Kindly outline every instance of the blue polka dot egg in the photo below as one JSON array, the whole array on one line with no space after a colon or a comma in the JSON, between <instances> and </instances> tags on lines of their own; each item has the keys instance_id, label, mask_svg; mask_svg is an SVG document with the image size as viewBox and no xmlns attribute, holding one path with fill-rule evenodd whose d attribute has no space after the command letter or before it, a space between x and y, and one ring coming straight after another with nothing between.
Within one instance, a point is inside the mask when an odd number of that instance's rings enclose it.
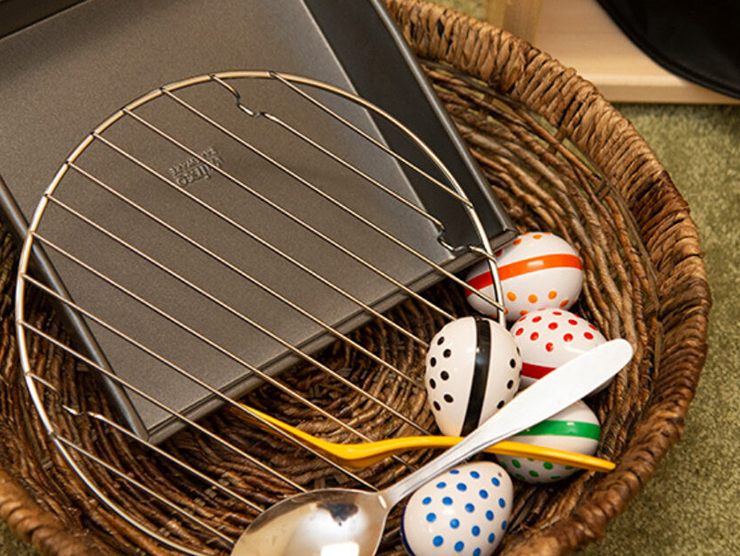
<instances>
[{"instance_id":1,"label":"blue polka dot egg","mask_svg":"<svg viewBox=\"0 0 740 556\"><path fill-rule=\"evenodd\" d=\"M405 508L402 523L402 532L404 545L408 553L413 556L490 556L501 541L506 529L511 510L513 494L513 483L501 466L491 462L473 462L456 467L423 486L412 495Z\"/></svg>"}]
</instances>

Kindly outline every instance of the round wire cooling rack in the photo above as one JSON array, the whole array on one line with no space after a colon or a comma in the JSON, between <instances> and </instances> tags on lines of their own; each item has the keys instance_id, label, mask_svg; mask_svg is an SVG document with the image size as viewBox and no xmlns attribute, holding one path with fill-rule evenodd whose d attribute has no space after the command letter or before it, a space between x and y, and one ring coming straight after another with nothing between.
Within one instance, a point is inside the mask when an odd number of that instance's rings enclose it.
<instances>
[{"instance_id":1,"label":"round wire cooling rack","mask_svg":"<svg viewBox=\"0 0 740 556\"><path fill-rule=\"evenodd\" d=\"M413 313L432 314L438 323L455 318L454 304L423 293L435 283L474 291L454 273L478 257L489 259L498 300L501 296L491 245L480 219L460 184L427 145L388 113L357 95L312 79L266 71L242 71L199 76L156 89L115 113L85 138L62 165L38 205L21 251L16 294L16 321L20 357L27 387L44 428L68 465L107 508L158 546L198 555L227 552L248 522L266 507L287 495L332 483L374 489L399 477L429 457L423 454L396 455L362 472L341 467L234 401L250 391L250 404L282 412L282 418L306 425L306 430L344 441L366 441L428 432L433 422L426 406L421 370L426 341L435 331L415 328ZM424 207L424 188L432 188L466 216L453 225L467 228L477 242L463 245L450 244L449 224ZM69 334L47 329L29 316L40 299L53 303ZM73 373L34 363L39 344L60 349ZM92 374L105 396L96 397L80 390ZM397 133L406 146L391 148L382 140L390 133ZM384 547L399 544L392 520Z\"/></svg>"}]
</instances>

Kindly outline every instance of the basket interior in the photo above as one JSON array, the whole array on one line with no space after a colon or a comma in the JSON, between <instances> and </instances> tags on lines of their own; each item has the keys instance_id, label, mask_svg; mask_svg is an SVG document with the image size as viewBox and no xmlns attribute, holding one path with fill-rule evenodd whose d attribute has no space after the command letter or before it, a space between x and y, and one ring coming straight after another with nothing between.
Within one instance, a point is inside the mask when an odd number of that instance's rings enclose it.
<instances>
[{"instance_id":1,"label":"basket interior","mask_svg":"<svg viewBox=\"0 0 740 556\"><path fill-rule=\"evenodd\" d=\"M391 10L424 61L425 70L491 184L520 231L552 231L576 247L584 264L584 290L578 305L570 309L593 323L609 338L625 338L636 348L633 363L603 392L587 401L602 422L602 440L597 456L618 462L618 469L607 476L587 472L551 487L517 485L510 528L500 550L503 554L526 553L548 545L552 553L566 552L602 534L607 521L639 492L640 480L648 478L661 456L676 438L703 361L708 293L702 267L683 262L699 247L694 226L683 214L687 208L657 163L648 164L649 150L639 140L615 142L612 155L601 148L608 140L598 132L614 134L629 125L602 100L574 90L584 83L563 68L549 69L554 78L536 78L542 67L531 61L532 76L506 73L525 58L514 54L498 64L474 56L487 46L493 53L526 48L509 36L419 2L390 2ZM85 536L84 545L103 552L163 554L167 551L96 501L49 442L25 392L17 365L5 365L2 385L4 468L19 470L21 484L36 500L42 513L54 515L63 529ZM58 394L48 392L47 408L58 426L102 458L115 463L144 484L191 508L201 519L234 539L255 514L234 505L163 459L144 452L122 434L112 434L93 419L83 422L58 409ZM268 505L296 491L196 434L184 430L167 441L166 448L260 505ZM256 427L245 426L242 415L226 409L206 418L207 425L287 474L306 489L345 483L335 470ZM407 424L369 408L360 396L322 380L322 372L303 364L285 375L286 382L325 410L348 421L363 433L378 438L411 434ZM228 547L104 469L89 465L97 485L146 526L203 553L228 554ZM433 419L423 393L409 390L368 359L337 345L326 348L319 359L425 427L433 428ZM65 404L106 415L112 411L99 391L94 374L42 339L32 346L35 372L57 386ZM334 425L267 386L248 394L245 402L310 433L341 443L347 436ZM377 321L353 333L357 341L388 358L410 376L423 376L424 352ZM443 325L440 318L412 299L393 309L393 318L427 340ZM401 462L390 459L358 473L362 479L382 488L434 455L418 451ZM439 306L458 316L471 313L461 289L444 281L428 294ZM391 517L380 553L402 554L398 507ZM40 303L33 314L36 326L55 335L63 334L52 310ZM4 360L13 362L15 346L9 339L12 305L7 294L2 309ZM10 294L16 250L8 235L4 244L2 286ZM689 349L694 356L687 365L680 350ZM466 33L478 36L474 47L464 40ZM612 125L601 128L597 110ZM560 86L576 80L573 91ZM696 285L690 292L684 287L687 281Z\"/></svg>"}]
</instances>

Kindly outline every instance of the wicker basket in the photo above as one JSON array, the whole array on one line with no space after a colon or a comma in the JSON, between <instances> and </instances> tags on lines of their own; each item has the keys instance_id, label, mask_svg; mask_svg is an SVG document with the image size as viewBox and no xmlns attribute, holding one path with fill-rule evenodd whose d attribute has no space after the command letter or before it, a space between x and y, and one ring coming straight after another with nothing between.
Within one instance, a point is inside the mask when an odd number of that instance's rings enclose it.
<instances>
[{"instance_id":1,"label":"wicker basket","mask_svg":"<svg viewBox=\"0 0 740 556\"><path fill-rule=\"evenodd\" d=\"M633 365L592 403L604 425L600 455L618 462L617 470L607 475L585 474L565 484L548 487L518 487L511 529L500 551L505 554L564 554L603 536L608 521L621 512L652 475L660 459L679 436L705 359L707 318L711 302L696 229L686 205L658 160L630 124L588 83L539 50L485 24L419 0L388 0L389 9L425 66L440 95L490 181L491 186L521 230L552 230L577 246L585 263L586 283L578 310L609 336L626 338L637 348ZM43 434L20 377L13 326L13 288L16 244L5 234L0 271L2 335L0 398L4 419L1 425L0 515L14 531L45 553L60 555L131 553L162 554L164 550L99 504L74 473L70 472ZM90 376L50 345L35 345L34 363L39 372L67 378L77 402L107 412ZM160 528L187 537L181 525L153 512L146 502L129 497L130 510ZM134 459L122 438L97 439L93 430L78 433L96 450L106 450L109 457ZM409 303L397 310L427 336L440 324L421 309ZM178 489L177 477L154 465L136 461L138 469L169 489ZM380 326L364 332L363 340L382 350L389 334ZM40 327L55 331L59 326L52 313L40 305L35 316ZM458 314L467 311L464 300L441 289L437 296ZM418 367L421 355L397 352L399 367ZM250 403L268 408L272 395L261 391L250 396ZM287 458L283 465L310 469L310 463ZM397 538L384 544L384 553L399 553ZM311 369L304 369L295 379L311 382ZM229 427L229 415L216 415L224 427ZM378 427L370 419L357 427ZM185 437L178 449L192 449ZM391 471L380 483L395 479Z\"/></svg>"}]
</instances>

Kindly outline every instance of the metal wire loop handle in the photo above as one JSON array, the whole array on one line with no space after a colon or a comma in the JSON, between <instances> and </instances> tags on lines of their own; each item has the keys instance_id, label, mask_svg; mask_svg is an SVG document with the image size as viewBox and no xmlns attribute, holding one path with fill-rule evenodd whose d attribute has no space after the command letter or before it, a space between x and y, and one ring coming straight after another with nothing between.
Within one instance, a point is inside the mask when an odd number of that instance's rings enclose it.
<instances>
[{"instance_id":1,"label":"metal wire loop handle","mask_svg":"<svg viewBox=\"0 0 740 556\"><path fill-rule=\"evenodd\" d=\"M30 290L51 300L82 323L118 340L151 363L198 387L236 413L256 422L273 436L320 461L337 477L366 489L377 488L360 474L344 468L284 432L197 375L180 361L158 351L106 315L75 301L69 294L35 276L31 265L34 252L50 253L58 265L61 261L190 337L193 342L246 370L295 403L363 442L375 439L347 420L338 417L305 394L198 329L197 323L187 322L109 272L105 265L75 252L75 246L49 232L47 223L64 216L86 231L82 237L106 242L239 322L284 349L287 354L325 375L328 381L360 398L365 408L420 434L430 434L427 428L386 401L382 389L368 389L322 361L320 356L256 319L151 252L110 223L89 216L74 195L76 180L118 205L179 242L272 299L282 310L294 313L352 353L371 363L392 387L417 392L425 388L420 379L399 368L348 331L298 303L176 222L171 222L104 176L100 164L90 163L90 152L102 153L177 196L194 209L203 212L349 303L360 313L390 329L416 350L426 350L427 339L296 255L174 179L122 141L115 132L123 124L134 126L145 139L186 155L213 175L233 186L337 254L445 321L453 319L455 314L433 302L377 263L278 201L202 153L200 149L156 121L148 107L163 102L199 120L209 130L257 158L348 217L434 274L496 306L502 321L501 288L489 239L478 215L459 184L435 154L405 126L378 107L351 93L312 79L268 71L242 71L203 75L158 88L127 105L98 126L67 158L38 204L22 249L16 294L16 321L21 362L27 387L45 429L72 469L103 502L121 518L165 546L196 556L203 553L177 538L143 524L99 485L91 468L96 467L171 511L211 540L214 546L231 547L235 538L184 505L147 485L146 481L100 456L55 421L47 411L51 398L72 421L87 421L174 467L250 515L265 508L237 488L102 413L64 402L61 386L35 370L30 355L33 342L46 342L124 391L150 404L192 433L254 467L294 492L310 488L229 438L224 437L157 395L122 376L104 362L32 323L28 317ZM428 255L323 189L320 185L239 133L236 117L266 121L404 209L435 227L441 245L451 251L462 248L490 261L496 299L490 299ZM444 243L445 224L415 200L402 194L277 112L246 104L240 85L257 80L272 82L358 139L443 192L452 202L461 204L480 243L472 246L456 246ZM307 90L317 90L359 107L389 122L430 161L443 180L392 149ZM211 83L230 94L238 114L226 123L209 114L182 93ZM414 467L405 456L393 456L393 462L413 471Z\"/></svg>"}]
</instances>

